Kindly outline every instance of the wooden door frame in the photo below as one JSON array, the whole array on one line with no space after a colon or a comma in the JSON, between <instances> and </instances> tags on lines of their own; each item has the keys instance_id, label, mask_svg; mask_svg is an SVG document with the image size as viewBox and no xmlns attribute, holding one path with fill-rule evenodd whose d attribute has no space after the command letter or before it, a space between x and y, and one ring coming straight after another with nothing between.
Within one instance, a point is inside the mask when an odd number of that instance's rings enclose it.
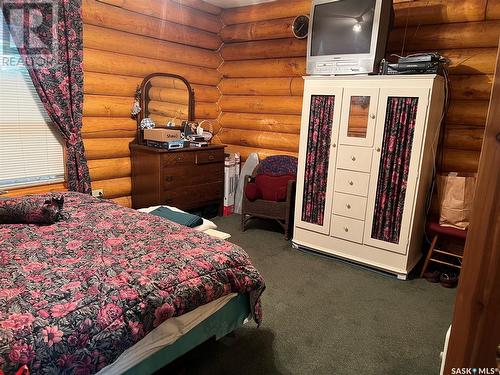
<instances>
[{"instance_id":1,"label":"wooden door frame","mask_svg":"<svg viewBox=\"0 0 500 375\"><path fill-rule=\"evenodd\" d=\"M497 54L497 64L479 165L478 176L471 221L465 246L463 262L457 293L450 339L446 358L444 374L451 374L453 368L497 368L497 348L500 344L500 172L500 66Z\"/></svg>"}]
</instances>

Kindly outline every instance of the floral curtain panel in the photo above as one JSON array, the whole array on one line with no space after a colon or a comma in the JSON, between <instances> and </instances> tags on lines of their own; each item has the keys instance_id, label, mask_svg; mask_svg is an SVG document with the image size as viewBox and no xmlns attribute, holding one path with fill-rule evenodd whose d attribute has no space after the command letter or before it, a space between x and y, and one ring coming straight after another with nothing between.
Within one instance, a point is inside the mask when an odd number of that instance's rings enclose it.
<instances>
[{"instance_id":1,"label":"floral curtain panel","mask_svg":"<svg viewBox=\"0 0 500 375\"><path fill-rule=\"evenodd\" d=\"M73 191L91 193L90 178L81 135L83 98L83 73L82 64L83 54L82 31L81 0L54 0L50 2L33 2L21 1L3 2L3 12L12 37L29 72L35 87L44 106L54 125L62 136L65 142L66 150L66 163L68 188Z\"/></svg>"},{"instance_id":2,"label":"floral curtain panel","mask_svg":"<svg viewBox=\"0 0 500 375\"><path fill-rule=\"evenodd\" d=\"M334 101L335 97L330 95L315 95L311 97L311 101L306 154L303 198L302 221L323 226L327 183L330 146L334 108Z\"/></svg>"},{"instance_id":3,"label":"floral curtain panel","mask_svg":"<svg viewBox=\"0 0 500 375\"><path fill-rule=\"evenodd\" d=\"M377 186L374 217L371 238L393 243L399 243L399 239L409 170L409 166L418 104L418 98L408 97L389 97L388 99L383 140L383 147L381 156Z\"/></svg>"}]
</instances>

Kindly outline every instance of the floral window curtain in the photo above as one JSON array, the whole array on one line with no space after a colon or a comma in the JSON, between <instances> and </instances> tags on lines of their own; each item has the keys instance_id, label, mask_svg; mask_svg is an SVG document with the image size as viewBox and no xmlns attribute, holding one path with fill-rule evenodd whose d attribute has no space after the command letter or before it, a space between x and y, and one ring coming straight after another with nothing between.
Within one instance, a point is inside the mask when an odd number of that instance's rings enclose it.
<instances>
[{"instance_id":1,"label":"floral window curtain","mask_svg":"<svg viewBox=\"0 0 500 375\"><path fill-rule=\"evenodd\" d=\"M417 109L418 98L412 97L389 97L388 99L383 140L383 146L379 168L376 196L374 217L371 238L393 243L399 243L399 239L406 191Z\"/></svg>"},{"instance_id":2,"label":"floral window curtain","mask_svg":"<svg viewBox=\"0 0 500 375\"><path fill-rule=\"evenodd\" d=\"M55 126L64 139L66 148L66 164L68 188L73 191L91 193L90 178L81 135L83 98L83 76L82 61L83 57L81 0L56 0L40 2L20 1L3 2L3 13L10 30L12 38L28 70L41 101Z\"/></svg>"},{"instance_id":3,"label":"floral window curtain","mask_svg":"<svg viewBox=\"0 0 500 375\"><path fill-rule=\"evenodd\" d=\"M322 95L315 95L311 97L311 102L307 142L307 149L306 154L303 198L302 221L319 225L323 225L327 184L330 147L334 106L334 96Z\"/></svg>"}]
</instances>

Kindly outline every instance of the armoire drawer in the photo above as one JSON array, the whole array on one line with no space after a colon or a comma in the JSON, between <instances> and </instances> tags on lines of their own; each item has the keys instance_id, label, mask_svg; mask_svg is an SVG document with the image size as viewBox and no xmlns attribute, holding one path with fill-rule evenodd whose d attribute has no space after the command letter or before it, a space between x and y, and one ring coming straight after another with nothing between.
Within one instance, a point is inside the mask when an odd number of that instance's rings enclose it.
<instances>
[{"instance_id":1,"label":"armoire drawer","mask_svg":"<svg viewBox=\"0 0 500 375\"><path fill-rule=\"evenodd\" d=\"M367 197L368 193L369 181L370 176L368 173L356 172L347 170L337 169L334 184L335 191L343 193L351 194L360 196Z\"/></svg>"},{"instance_id":2,"label":"armoire drawer","mask_svg":"<svg viewBox=\"0 0 500 375\"><path fill-rule=\"evenodd\" d=\"M362 172L370 172L371 168L372 152L373 154L372 148L367 147L351 146L341 145L338 147L337 158L337 168L350 170Z\"/></svg>"},{"instance_id":3,"label":"armoire drawer","mask_svg":"<svg viewBox=\"0 0 500 375\"><path fill-rule=\"evenodd\" d=\"M364 220L365 216L366 206L367 202L367 198L336 192L335 191L333 199L333 212L334 214L348 217L360 220Z\"/></svg>"},{"instance_id":4,"label":"armoire drawer","mask_svg":"<svg viewBox=\"0 0 500 375\"><path fill-rule=\"evenodd\" d=\"M331 235L335 237L340 238L359 243L362 243L364 227L364 221L354 219L340 216L337 215L333 215L332 220L332 226Z\"/></svg>"}]
</instances>

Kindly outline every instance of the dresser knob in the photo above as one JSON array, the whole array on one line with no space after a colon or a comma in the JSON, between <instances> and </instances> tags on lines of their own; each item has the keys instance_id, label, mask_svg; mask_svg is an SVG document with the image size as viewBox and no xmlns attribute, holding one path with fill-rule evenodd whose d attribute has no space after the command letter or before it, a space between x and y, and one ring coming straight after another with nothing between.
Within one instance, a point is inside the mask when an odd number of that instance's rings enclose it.
<instances>
[{"instance_id":1,"label":"dresser knob","mask_svg":"<svg viewBox=\"0 0 500 375\"><path fill-rule=\"evenodd\" d=\"M344 227L344 231L347 232L349 231L348 227Z\"/></svg>"},{"instance_id":2,"label":"dresser knob","mask_svg":"<svg viewBox=\"0 0 500 375\"><path fill-rule=\"evenodd\" d=\"M173 180L173 176L166 176L165 180L168 182L174 181Z\"/></svg>"},{"instance_id":3,"label":"dresser knob","mask_svg":"<svg viewBox=\"0 0 500 375\"><path fill-rule=\"evenodd\" d=\"M352 161L356 161L356 157L354 156L352 156L351 159Z\"/></svg>"},{"instance_id":4,"label":"dresser knob","mask_svg":"<svg viewBox=\"0 0 500 375\"><path fill-rule=\"evenodd\" d=\"M376 150L378 152L380 152L381 151L380 147L377 147Z\"/></svg>"},{"instance_id":5,"label":"dresser knob","mask_svg":"<svg viewBox=\"0 0 500 375\"><path fill-rule=\"evenodd\" d=\"M346 204L347 209L351 209L351 205L350 204Z\"/></svg>"},{"instance_id":6,"label":"dresser knob","mask_svg":"<svg viewBox=\"0 0 500 375\"><path fill-rule=\"evenodd\" d=\"M336 147L336 143L333 143L332 146L334 149Z\"/></svg>"},{"instance_id":7,"label":"dresser knob","mask_svg":"<svg viewBox=\"0 0 500 375\"><path fill-rule=\"evenodd\" d=\"M349 180L349 185L353 186L354 184L355 183L351 180L350 182Z\"/></svg>"},{"instance_id":8,"label":"dresser knob","mask_svg":"<svg viewBox=\"0 0 500 375\"><path fill-rule=\"evenodd\" d=\"M373 119L377 118L376 117L375 114L370 114L370 118Z\"/></svg>"}]
</instances>

